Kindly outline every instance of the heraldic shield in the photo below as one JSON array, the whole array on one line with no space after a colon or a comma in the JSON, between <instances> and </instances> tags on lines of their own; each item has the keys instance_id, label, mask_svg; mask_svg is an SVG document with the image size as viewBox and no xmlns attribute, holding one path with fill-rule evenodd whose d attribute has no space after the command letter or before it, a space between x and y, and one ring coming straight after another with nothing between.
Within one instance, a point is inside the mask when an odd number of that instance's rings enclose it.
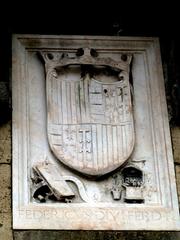
<instances>
[{"instance_id":1,"label":"heraldic shield","mask_svg":"<svg viewBox=\"0 0 180 240\"><path fill-rule=\"evenodd\" d=\"M121 166L130 156L133 150L134 144L134 128L131 95L131 89L129 81L129 72L132 55L122 55L118 61L108 57L104 58L97 56L96 50L87 48L88 49L78 49L74 56L58 52L48 52L42 51L41 54L45 60L46 74L47 113L47 129L49 144L52 152L61 162L73 169L86 175L95 176L103 175L112 171Z\"/></svg>"}]
</instances>

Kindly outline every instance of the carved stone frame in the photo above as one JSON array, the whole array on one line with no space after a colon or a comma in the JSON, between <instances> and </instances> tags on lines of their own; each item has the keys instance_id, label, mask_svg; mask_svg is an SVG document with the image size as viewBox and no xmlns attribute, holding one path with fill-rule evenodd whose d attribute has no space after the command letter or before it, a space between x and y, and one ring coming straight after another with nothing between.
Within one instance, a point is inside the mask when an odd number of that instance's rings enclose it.
<instances>
[{"instance_id":1,"label":"carved stone frame","mask_svg":"<svg viewBox=\"0 0 180 240\"><path fill-rule=\"evenodd\" d=\"M87 230L180 230L178 205L171 142L169 128L162 69L161 64L159 42L157 38L122 37L68 36L47 36L25 35L13 35L12 70L13 113L13 229L24 229ZM72 204L45 203L41 205L30 201L29 190L29 175L31 160L30 162L29 148L31 143L30 139L29 130L30 119L29 104L34 104L29 98L28 87L30 83L28 76L29 59L28 54L31 51L38 51L42 49L65 49L69 48L74 49L84 45L85 41L93 47L99 49L122 51L133 53L137 52L144 55L145 60L148 65L148 86L149 105L151 112L151 122L153 130L153 143L157 158L155 171L158 176L159 186L158 193L161 200L156 204L149 205L143 204L135 204L131 205L127 204L114 205L110 203L88 204L84 203Z\"/></svg>"}]
</instances>

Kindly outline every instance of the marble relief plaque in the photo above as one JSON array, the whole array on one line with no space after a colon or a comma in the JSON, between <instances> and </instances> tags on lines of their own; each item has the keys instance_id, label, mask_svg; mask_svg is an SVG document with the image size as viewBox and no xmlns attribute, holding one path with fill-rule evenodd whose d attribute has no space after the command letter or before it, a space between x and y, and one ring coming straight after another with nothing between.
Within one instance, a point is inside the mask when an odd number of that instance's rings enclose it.
<instances>
[{"instance_id":1,"label":"marble relief plaque","mask_svg":"<svg viewBox=\"0 0 180 240\"><path fill-rule=\"evenodd\" d=\"M165 97L164 85L158 39L154 38L117 37L13 35L13 62L12 81L13 103L13 229L32 229L107 230L178 230L180 225L171 145Z\"/></svg>"}]
</instances>

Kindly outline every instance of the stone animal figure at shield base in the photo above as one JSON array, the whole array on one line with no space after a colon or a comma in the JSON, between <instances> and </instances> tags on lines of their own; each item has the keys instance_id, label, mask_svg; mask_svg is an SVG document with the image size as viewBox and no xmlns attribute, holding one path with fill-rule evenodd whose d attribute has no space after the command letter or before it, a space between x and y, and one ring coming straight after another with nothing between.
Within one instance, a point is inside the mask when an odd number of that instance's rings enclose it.
<instances>
[{"instance_id":1,"label":"stone animal figure at shield base","mask_svg":"<svg viewBox=\"0 0 180 240\"><path fill-rule=\"evenodd\" d=\"M131 154L134 146L134 128L130 87L129 78L130 65L132 57L131 55L125 55L121 54L121 59L118 61L108 57L104 58L97 56L97 50L86 48L77 50L76 55L70 57L66 54L58 52L50 52L42 51L41 54L45 60L46 78L47 110L47 130L50 148L56 157L67 166L89 176L100 176L110 172L121 166L127 160ZM117 75L117 81L107 80L99 80L97 76L96 78L89 69L97 69L101 67L107 68L110 74L113 70ZM73 68L77 67L86 69L79 79L73 79L66 72L67 69Z\"/></svg>"}]
</instances>

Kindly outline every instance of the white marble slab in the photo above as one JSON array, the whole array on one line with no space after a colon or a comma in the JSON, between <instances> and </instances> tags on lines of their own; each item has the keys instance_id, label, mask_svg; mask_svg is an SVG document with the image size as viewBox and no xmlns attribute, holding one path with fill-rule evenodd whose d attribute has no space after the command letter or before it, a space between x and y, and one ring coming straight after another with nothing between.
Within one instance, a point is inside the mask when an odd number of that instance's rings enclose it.
<instances>
[{"instance_id":1,"label":"white marble slab","mask_svg":"<svg viewBox=\"0 0 180 240\"><path fill-rule=\"evenodd\" d=\"M170 136L159 43L158 38L126 37L66 36L13 35L12 62L13 122L13 229L36 229L103 230L180 230L178 203L175 180L171 141Z\"/></svg>"}]
</instances>

